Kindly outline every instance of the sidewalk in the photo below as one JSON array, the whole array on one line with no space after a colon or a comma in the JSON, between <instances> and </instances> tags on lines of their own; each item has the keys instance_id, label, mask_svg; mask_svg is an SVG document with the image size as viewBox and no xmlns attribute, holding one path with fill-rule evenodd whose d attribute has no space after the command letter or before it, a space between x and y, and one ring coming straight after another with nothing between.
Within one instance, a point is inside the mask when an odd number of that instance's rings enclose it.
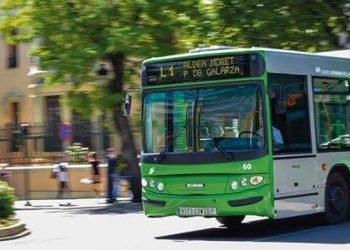
<instances>
[{"instance_id":1,"label":"sidewalk","mask_svg":"<svg viewBox=\"0 0 350 250\"><path fill-rule=\"evenodd\" d=\"M58 199L44 200L34 200L26 201L24 200L16 201L14 205L14 210L29 210L50 209L61 209L84 208L97 208L110 207L122 203L127 203L131 202L131 198L117 198L117 201L114 203L106 203L106 198L83 198L79 199L64 199L56 200Z\"/></svg>"}]
</instances>

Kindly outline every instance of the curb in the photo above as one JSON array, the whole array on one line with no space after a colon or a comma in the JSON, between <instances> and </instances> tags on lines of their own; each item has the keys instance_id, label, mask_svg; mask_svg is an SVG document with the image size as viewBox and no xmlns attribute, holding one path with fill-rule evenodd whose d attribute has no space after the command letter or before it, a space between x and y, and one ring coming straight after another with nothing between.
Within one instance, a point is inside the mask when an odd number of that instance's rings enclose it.
<instances>
[{"instance_id":1,"label":"curb","mask_svg":"<svg viewBox=\"0 0 350 250\"><path fill-rule=\"evenodd\" d=\"M78 209L92 209L97 208L95 209L107 208L113 206L117 204L129 203L133 203L133 202L130 198L124 199L119 199L117 200L113 203L106 203L104 198L100 200L92 199L91 200L87 202L73 199L66 202L67 201L61 200L50 200L37 202L35 201L31 202L34 204L28 205L24 204L19 204L19 203L14 205L14 211L36 210L66 210L73 209L71 210Z\"/></svg>"},{"instance_id":2,"label":"curb","mask_svg":"<svg viewBox=\"0 0 350 250\"><path fill-rule=\"evenodd\" d=\"M30 234L31 232L30 230L26 229L26 224L20 222L18 223L17 223L8 227L0 229L0 241L2 241L20 238Z\"/></svg>"},{"instance_id":3,"label":"curb","mask_svg":"<svg viewBox=\"0 0 350 250\"><path fill-rule=\"evenodd\" d=\"M14 208L15 211L22 211L39 210L69 210L86 209L95 209L109 207L107 206L85 206L73 205L71 206L40 206L34 207L34 206L30 208Z\"/></svg>"},{"instance_id":4,"label":"curb","mask_svg":"<svg viewBox=\"0 0 350 250\"><path fill-rule=\"evenodd\" d=\"M80 204L72 202L73 203L58 203L53 205L49 204L43 205L20 206L16 206L14 207L14 211L18 211L35 210L68 210L73 209L71 210L78 209L85 209L102 208L107 207L114 204L107 204L103 203L97 204Z\"/></svg>"}]
</instances>

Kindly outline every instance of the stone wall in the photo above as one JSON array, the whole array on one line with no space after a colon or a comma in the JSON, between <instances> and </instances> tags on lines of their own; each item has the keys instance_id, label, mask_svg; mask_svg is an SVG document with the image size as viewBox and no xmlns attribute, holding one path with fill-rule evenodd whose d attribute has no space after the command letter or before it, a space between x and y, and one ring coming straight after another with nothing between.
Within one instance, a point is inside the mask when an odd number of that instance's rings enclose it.
<instances>
[{"instance_id":1,"label":"stone wall","mask_svg":"<svg viewBox=\"0 0 350 250\"><path fill-rule=\"evenodd\" d=\"M52 199L57 198L58 183L56 179L49 178L53 167L54 166L26 166L24 167L6 167L6 171L10 171L10 176L5 179L10 185L15 188L15 193L18 200ZM83 165L68 165L68 175L69 181L68 183L70 191L66 196L69 198L91 198L96 197L96 193L93 190L92 184L81 183L81 179L90 178L90 173L91 169L90 165L87 164ZM101 181L98 188L102 196L105 195L106 189L106 176L107 170L106 165L100 165L101 173ZM122 193L121 196L126 195Z\"/></svg>"}]
</instances>

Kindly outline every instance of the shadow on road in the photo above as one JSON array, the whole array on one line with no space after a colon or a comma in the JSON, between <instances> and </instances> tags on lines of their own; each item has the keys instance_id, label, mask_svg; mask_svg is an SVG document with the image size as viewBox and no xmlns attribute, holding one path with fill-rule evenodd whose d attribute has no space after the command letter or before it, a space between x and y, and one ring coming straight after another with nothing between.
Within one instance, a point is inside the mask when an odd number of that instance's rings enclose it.
<instances>
[{"instance_id":1,"label":"shadow on road","mask_svg":"<svg viewBox=\"0 0 350 250\"><path fill-rule=\"evenodd\" d=\"M346 244L350 243L350 222L337 225L327 225L319 214L314 216L300 217L290 219L272 220L262 220L244 223L240 226L235 228L226 228L224 227L212 228L175 234L156 237L156 239L160 239L182 241L198 241L233 241L268 242L280 242L309 243L332 244Z\"/></svg>"},{"instance_id":2,"label":"shadow on road","mask_svg":"<svg viewBox=\"0 0 350 250\"><path fill-rule=\"evenodd\" d=\"M90 215L97 214L120 214L137 213L141 213L143 212L142 205L141 203L125 202L117 202L119 203L114 203L106 206L100 207L70 207L66 209L54 210L48 211L51 213L59 213L64 211L65 213L76 214L92 214Z\"/></svg>"},{"instance_id":3,"label":"shadow on road","mask_svg":"<svg viewBox=\"0 0 350 250\"><path fill-rule=\"evenodd\" d=\"M76 210L72 210L72 213L87 214L120 214L137 213L141 213L143 212L141 203L123 202L118 202L102 208L90 208Z\"/></svg>"}]
</instances>

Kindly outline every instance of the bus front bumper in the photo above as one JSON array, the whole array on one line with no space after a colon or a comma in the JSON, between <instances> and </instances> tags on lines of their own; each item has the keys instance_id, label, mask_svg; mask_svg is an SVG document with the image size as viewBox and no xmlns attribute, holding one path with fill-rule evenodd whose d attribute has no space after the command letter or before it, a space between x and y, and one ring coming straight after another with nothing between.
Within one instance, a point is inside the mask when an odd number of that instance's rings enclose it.
<instances>
[{"instance_id":1,"label":"bus front bumper","mask_svg":"<svg viewBox=\"0 0 350 250\"><path fill-rule=\"evenodd\" d=\"M274 212L272 199L269 186L265 185L256 189L238 193L215 195L176 195L162 194L150 192L144 192L142 198L145 215L149 217L159 217L175 215L182 217L193 216L213 217L222 216L255 215L273 218ZM185 214L184 211L188 211Z\"/></svg>"}]
</instances>

